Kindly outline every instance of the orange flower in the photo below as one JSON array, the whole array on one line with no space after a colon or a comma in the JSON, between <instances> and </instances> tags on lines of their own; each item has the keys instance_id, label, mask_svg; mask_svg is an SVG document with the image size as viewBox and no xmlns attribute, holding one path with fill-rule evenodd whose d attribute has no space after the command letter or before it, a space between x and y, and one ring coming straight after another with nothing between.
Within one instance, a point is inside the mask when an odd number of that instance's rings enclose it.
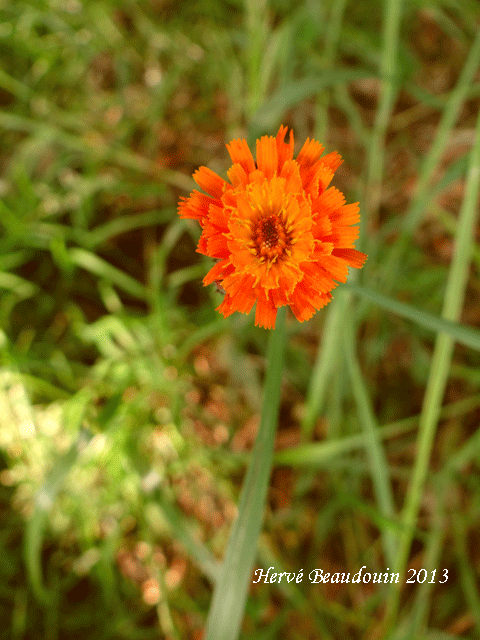
<instances>
[{"instance_id":1,"label":"orange flower","mask_svg":"<svg viewBox=\"0 0 480 640\"><path fill-rule=\"evenodd\" d=\"M288 304L298 320L302 322L311 318L315 311L326 305L332 298L330 291L347 279L348 266L360 268L368 257L353 247L358 235L359 210L358 203L346 205L343 194L334 187L327 188L335 171L342 161L337 151L320 157L325 149L318 141L307 139L295 161L293 157L294 139L291 131L288 144L284 140L288 127L281 126L276 138L265 136L257 141L257 163L244 139L230 141L227 148L233 164L228 173L229 183L206 167L200 167L194 174L194 179L207 195L196 190L179 204L179 215L183 218L198 219L203 231L196 251L216 259L216 263L203 280L204 286L215 282L223 287L226 295L217 309L226 317L236 311L248 313L256 302L255 325L273 329L278 308Z\"/></svg>"}]
</instances>

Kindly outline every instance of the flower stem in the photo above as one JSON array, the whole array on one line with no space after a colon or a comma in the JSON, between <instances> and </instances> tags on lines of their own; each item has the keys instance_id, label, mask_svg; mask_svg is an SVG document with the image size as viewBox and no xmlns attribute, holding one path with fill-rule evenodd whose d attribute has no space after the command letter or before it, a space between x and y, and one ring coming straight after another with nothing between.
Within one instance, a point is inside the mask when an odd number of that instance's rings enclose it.
<instances>
[{"instance_id":1,"label":"flower stem","mask_svg":"<svg viewBox=\"0 0 480 640\"><path fill-rule=\"evenodd\" d=\"M215 587L206 626L205 640L238 640L250 584L252 583L252 571L257 553L257 542L261 529L273 458L273 452L281 394L281 380L285 347L285 326L286 306L277 311L276 326L269 338L267 350L267 368L261 420L250 463L244 483L240 500L238 517L232 529L224 558Z\"/></svg>"}]
</instances>

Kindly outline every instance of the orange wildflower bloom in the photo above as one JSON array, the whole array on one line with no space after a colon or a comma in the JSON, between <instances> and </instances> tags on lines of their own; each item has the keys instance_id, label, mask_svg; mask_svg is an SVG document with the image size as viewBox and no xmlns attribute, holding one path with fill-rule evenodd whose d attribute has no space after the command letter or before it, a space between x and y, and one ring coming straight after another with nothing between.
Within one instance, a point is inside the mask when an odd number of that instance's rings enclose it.
<instances>
[{"instance_id":1,"label":"orange wildflower bloom","mask_svg":"<svg viewBox=\"0 0 480 640\"><path fill-rule=\"evenodd\" d=\"M294 139L290 130L289 143L284 142L287 127L281 126L276 137L265 136L256 142L257 159L256 163L245 139L234 140L226 145L233 164L228 173L229 183L203 165L192 175L205 194L195 190L179 203L179 215L183 218L198 219L203 231L197 248L198 252L216 259L216 263L203 280L205 286L216 281L226 293L218 309L225 317L237 311L248 314L256 302L255 325L273 329L278 307L289 305L297 319L302 322L311 318L315 311L325 306L331 299L331 290L347 279L348 266L360 268L368 257L353 247L358 235L359 210L358 203L346 204L343 194L334 187L327 188L342 159L336 151L321 157L324 147L317 141L308 138L294 161L293 157Z\"/></svg>"}]
</instances>

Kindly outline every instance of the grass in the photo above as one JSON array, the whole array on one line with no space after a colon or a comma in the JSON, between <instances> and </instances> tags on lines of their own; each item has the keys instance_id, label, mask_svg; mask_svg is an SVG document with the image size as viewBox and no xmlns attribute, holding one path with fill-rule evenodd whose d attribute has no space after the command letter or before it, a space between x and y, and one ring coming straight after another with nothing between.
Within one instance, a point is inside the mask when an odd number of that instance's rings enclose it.
<instances>
[{"instance_id":1,"label":"grass","mask_svg":"<svg viewBox=\"0 0 480 640\"><path fill-rule=\"evenodd\" d=\"M105 0L25 1L0 4L0 126L2 131L0 195L0 639L134 638L204 639L212 594L233 590L229 620L243 621L241 638L406 640L412 638L476 638L480 631L478 614L479 432L479 248L478 244L480 12L476 1L399 3L202 1L152 3ZM256 555L255 536L234 525L245 476L268 387L266 332L253 326L253 316L218 316L218 293L200 284L210 262L195 252L199 227L176 216L178 198L192 190L192 171L203 163L223 175L229 165L225 145L232 137L274 134L280 123L294 127L297 144L312 135L345 157L334 184L363 211L360 248L370 255L365 267L308 323L299 324L287 313L279 422L265 514L258 502L252 532L265 517ZM400 584L312 584L306 577L312 569L355 574L364 564L369 572L399 571ZM228 563L240 559L244 567L305 575L301 582L251 583L246 599L245 574L228 577ZM255 467L264 481L245 480L252 505L266 487L266 458ZM236 557L232 530L248 541ZM208 633L215 632L215 604ZM415 584L405 584L414 569Z\"/></svg>"}]
</instances>

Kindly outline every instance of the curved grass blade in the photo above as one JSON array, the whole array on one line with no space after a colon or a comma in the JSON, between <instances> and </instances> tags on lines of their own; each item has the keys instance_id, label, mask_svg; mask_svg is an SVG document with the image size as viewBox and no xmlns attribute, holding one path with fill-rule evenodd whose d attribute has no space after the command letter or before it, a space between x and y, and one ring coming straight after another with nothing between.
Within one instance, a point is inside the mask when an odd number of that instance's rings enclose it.
<instances>
[{"instance_id":1,"label":"curved grass blade","mask_svg":"<svg viewBox=\"0 0 480 640\"><path fill-rule=\"evenodd\" d=\"M257 131L261 132L274 128L287 109L297 104L302 100L317 94L326 88L355 80L373 76L371 71L360 69L337 69L324 70L321 76L303 78L295 82L291 82L281 88L269 99L265 102L252 119L252 136L257 138Z\"/></svg>"},{"instance_id":2,"label":"curved grass blade","mask_svg":"<svg viewBox=\"0 0 480 640\"><path fill-rule=\"evenodd\" d=\"M443 317L436 316L407 304L381 294L367 288L344 282L343 287L348 288L354 293L359 295L398 315L413 321L426 328L436 332L441 331L447 334L457 342L470 347L478 351L480 350L480 331L466 326Z\"/></svg>"},{"instance_id":3,"label":"curved grass blade","mask_svg":"<svg viewBox=\"0 0 480 640\"><path fill-rule=\"evenodd\" d=\"M145 286L130 276L93 253L79 248L74 248L69 251L69 256L72 262L92 273L119 287L134 297L143 300L147 299L147 291Z\"/></svg>"}]
</instances>

